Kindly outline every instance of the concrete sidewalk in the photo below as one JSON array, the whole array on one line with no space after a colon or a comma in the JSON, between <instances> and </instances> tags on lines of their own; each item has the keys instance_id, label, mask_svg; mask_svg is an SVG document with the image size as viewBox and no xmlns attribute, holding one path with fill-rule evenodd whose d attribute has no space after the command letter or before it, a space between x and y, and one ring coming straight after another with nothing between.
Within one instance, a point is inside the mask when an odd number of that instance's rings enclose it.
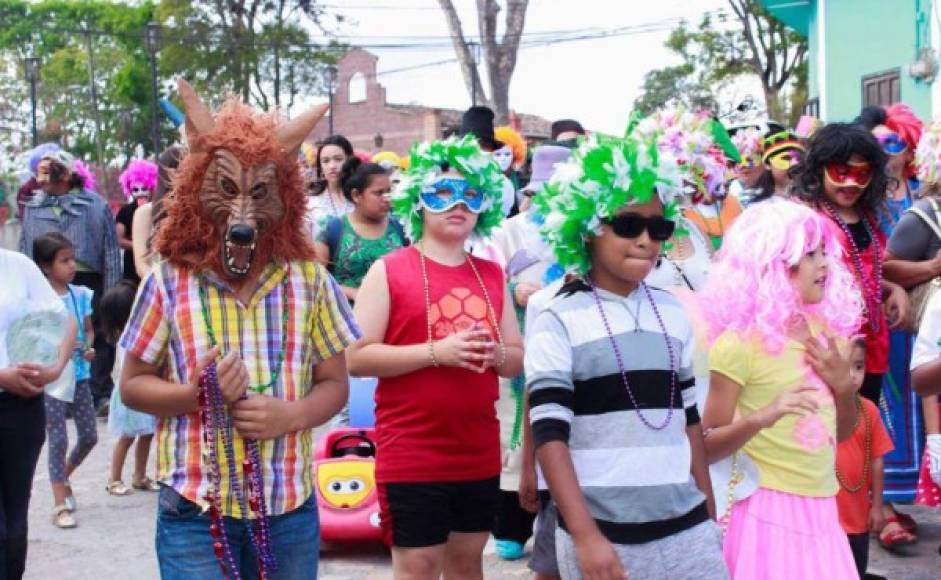
<instances>
[{"instance_id":1,"label":"concrete sidewalk","mask_svg":"<svg viewBox=\"0 0 941 580\"><path fill-rule=\"evenodd\" d=\"M40 459L35 480L30 516L30 544L26 580L146 580L158 578L154 549L156 493L138 492L123 498L110 496L105 491L113 440L103 423L99 422L100 442L71 480L80 507L76 515L80 526L73 530L59 530L51 524L52 501L45 452ZM937 554L941 540L941 511L904 505L903 510L913 515L920 524L921 542L895 555L888 554L874 541L872 545L870 571L894 580L938 580L941 576L941 557ZM391 578L391 561L382 546L327 546L322 551L320 578L327 580L375 580ZM524 562L505 563L495 557L492 541L485 550L485 577L489 579L515 579L532 577ZM125 470L126 483L130 481L129 462Z\"/></svg>"}]
</instances>

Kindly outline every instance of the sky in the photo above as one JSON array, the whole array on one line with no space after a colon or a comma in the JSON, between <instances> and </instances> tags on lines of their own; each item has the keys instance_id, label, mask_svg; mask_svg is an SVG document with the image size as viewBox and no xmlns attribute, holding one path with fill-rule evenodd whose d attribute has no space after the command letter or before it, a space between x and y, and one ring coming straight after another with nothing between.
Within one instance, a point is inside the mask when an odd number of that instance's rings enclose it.
<instances>
[{"instance_id":1,"label":"sky","mask_svg":"<svg viewBox=\"0 0 941 580\"><path fill-rule=\"evenodd\" d=\"M679 59L662 45L681 17L697 24L703 13L726 9L726 0L530 0L523 35L532 42L546 33L565 32L564 36L577 36L607 31L618 36L520 48L510 91L511 108L521 113L537 114L550 120L569 117L579 119L586 128L617 134L624 130L634 99L639 95L645 72L678 63ZM347 21L334 27L344 43L374 45L366 48L379 56L378 73L390 103L410 103L462 109L472 104L456 61L404 71L397 70L455 58L447 25L437 0L323 0L328 11L342 14ZM476 1L472 0L453 0L463 23L465 35L477 35ZM418 49L375 47L384 44L428 44ZM755 91L739 87L739 92L760 97ZM654 29L647 32L637 31L638 27Z\"/></svg>"}]
</instances>

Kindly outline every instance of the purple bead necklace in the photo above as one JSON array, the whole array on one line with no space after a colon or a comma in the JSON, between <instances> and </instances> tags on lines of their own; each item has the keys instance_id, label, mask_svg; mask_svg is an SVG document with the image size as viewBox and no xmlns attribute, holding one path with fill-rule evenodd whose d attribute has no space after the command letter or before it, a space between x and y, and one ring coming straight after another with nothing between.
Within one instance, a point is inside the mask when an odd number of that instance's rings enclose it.
<instances>
[{"instance_id":1,"label":"purple bead necklace","mask_svg":"<svg viewBox=\"0 0 941 580\"><path fill-rule=\"evenodd\" d=\"M824 200L823 204L828 214L840 227L849 243L851 257L857 277L862 288L865 301L867 317L871 329L874 333L880 331L881 323L881 288L883 277L883 266L878 244L878 240L866 216L861 214L860 219L870 238L870 245L875 246L873 249L875 277L874 284L868 284L863 267L861 252L854 239L847 223L838 213L829 200Z\"/></svg>"},{"instance_id":2,"label":"purple bead necklace","mask_svg":"<svg viewBox=\"0 0 941 580\"><path fill-rule=\"evenodd\" d=\"M671 386L667 416L662 424L656 426L645 417L630 386L621 353L618 347L600 297L596 288L589 278L587 282L590 288L607 333L608 338L614 352L622 381L641 421L651 430L662 430L668 426L674 413L673 403L677 390L677 362L671 342L661 315L647 285L642 281L639 286L644 292L657 320L665 341L670 363L671 381ZM640 317L639 312L635 322L638 330Z\"/></svg>"},{"instance_id":3,"label":"purple bead necklace","mask_svg":"<svg viewBox=\"0 0 941 580\"><path fill-rule=\"evenodd\" d=\"M232 554L225 531L221 505L221 483L222 479L217 437L222 437L223 453L228 466L230 489L235 496L246 524L250 529L249 537L258 559L259 576L263 579L278 567L271 548L271 536L261 477L261 461L257 441L245 439L247 457L243 462L244 488L237 475L231 419L227 413L219 384L216 363L212 361L200 375L199 388L200 415L203 426L203 438L209 449L209 491L204 499L209 503L210 531L213 538L213 549L224 575L240 580L241 576ZM257 516L253 521L247 517L252 511Z\"/></svg>"},{"instance_id":4,"label":"purple bead necklace","mask_svg":"<svg viewBox=\"0 0 941 580\"><path fill-rule=\"evenodd\" d=\"M223 576L227 576L227 569L236 579L240 578L239 569L235 562L226 536L224 520L221 514L221 475L219 466L217 440L215 436L218 417L212 399L210 384L218 385L216 364L212 363L203 372L200 378L198 391L199 413L202 425L202 438L209 451L209 471L208 476L209 488L204 498L209 505L210 533L213 540L213 549L220 566Z\"/></svg>"}]
</instances>

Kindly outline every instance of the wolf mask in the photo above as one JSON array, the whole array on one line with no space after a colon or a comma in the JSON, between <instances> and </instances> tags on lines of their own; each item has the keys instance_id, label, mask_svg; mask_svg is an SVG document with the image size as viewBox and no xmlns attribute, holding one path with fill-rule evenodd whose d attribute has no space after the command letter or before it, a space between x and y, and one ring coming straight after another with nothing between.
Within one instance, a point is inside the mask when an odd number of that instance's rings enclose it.
<instances>
[{"instance_id":1,"label":"wolf mask","mask_svg":"<svg viewBox=\"0 0 941 580\"><path fill-rule=\"evenodd\" d=\"M166 220L161 226L156 241L156 250L171 263L200 270L211 269L224 279L235 281L256 276L271 261L311 260L314 249L302 230L305 196L297 159L300 146L326 112L327 105L318 106L287 122L275 113L259 113L233 99L228 100L214 116L187 82L180 80L179 88L186 112L186 131L189 148L173 175Z\"/></svg>"}]
</instances>

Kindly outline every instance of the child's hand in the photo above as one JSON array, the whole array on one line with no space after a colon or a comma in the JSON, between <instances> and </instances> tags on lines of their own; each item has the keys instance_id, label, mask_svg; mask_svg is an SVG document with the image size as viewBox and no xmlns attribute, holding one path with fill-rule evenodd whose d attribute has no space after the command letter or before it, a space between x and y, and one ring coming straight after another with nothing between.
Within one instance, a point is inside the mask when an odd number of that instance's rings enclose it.
<instances>
[{"instance_id":1,"label":"child's hand","mask_svg":"<svg viewBox=\"0 0 941 580\"><path fill-rule=\"evenodd\" d=\"M519 497L519 503L522 509L533 514L537 513L539 505L535 469L531 467L528 469L525 461L521 471L518 491Z\"/></svg>"},{"instance_id":2,"label":"child's hand","mask_svg":"<svg viewBox=\"0 0 941 580\"><path fill-rule=\"evenodd\" d=\"M229 352L217 366L217 373L219 380L220 389L225 402L231 405L243 397L248 389L249 383L249 377L247 369L241 358L233 352Z\"/></svg>"},{"instance_id":3,"label":"child's hand","mask_svg":"<svg viewBox=\"0 0 941 580\"><path fill-rule=\"evenodd\" d=\"M34 385L30 380L30 376L39 372L37 370L24 368L21 365L17 367L0 368L0 387L7 391L12 393L17 396L25 398L31 398L43 394L43 387Z\"/></svg>"},{"instance_id":4,"label":"child's hand","mask_svg":"<svg viewBox=\"0 0 941 580\"><path fill-rule=\"evenodd\" d=\"M433 346L435 358L440 366L444 366L465 368L474 372L482 373L495 362L495 344L488 330L475 325L471 328L451 335L435 342Z\"/></svg>"},{"instance_id":5,"label":"child's hand","mask_svg":"<svg viewBox=\"0 0 941 580\"><path fill-rule=\"evenodd\" d=\"M754 416L761 428L767 428L771 427L784 416L790 414L805 416L816 413L819 407L816 387L805 385L792 390L782 393L769 405L757 411Z\"/></svg>"},{"instance_id":6,"label":"child's hand","mask_svg":"<svg viewBox=\"0 0 941 580\"><path fill-rule=\"evenodd\" d=\"M817 374L829 387L837 399L853 395L856 391L856 387L851 377L852 364L851 355L851 344L847 341L839 341L831 334L825 330L826 346L812 336L804 344L806 348L805 360Z\"/></svg>"},{"instance_id":7,"label":"child's hand","mask_svg":"<svg viewBox=\"0 0 941 580\"><path fill-rule=\"evenodd\" d=\"M83 357L85 361L91 362L95 359L96 353L94 348L89 348L84 350Z\"/></svg>"},{"instance_id":8,"label":"child's hand","mask_svg":"<svg viewBox=\"0 0 941 580\"><path fill-rule=\"evenodd\" d=\"M886 519L882 504L873 504L869 512L868 522L870 531L880 531L886 526Z\"/></svg>"},{"instance_id":9,"label":"child's hand","mask_svg":"<svg viewBox=\"0 0 941 580\"><path fill-rule=\"evenodd\" d=\"M46 366L30 363L21 363L16 366L22 376L36 387L42 388L58 379L62 371L55 368L55 366Z\"/></svg>"},{"instance_id":10,"label":"child's hand","mask_svg":"<svg viewBox=\"0 0 941 580\"><path fill-rule=\"evenodd\" d=\"M289 411L289 402L265 395L253 394L246 398L236 401L232 406L232 414L233 424L242 436L248 439L263 440L272 439L282 436L290 430Z\"/></svg>"},{"instance_id":11,"label":"child's hand","mask_svg":"<svg viewBox=\"0 0 941 580\"><path fill-rule=\"evenodd\" d=\"M628 576L612 544L600 533L596 533L582 539L574 541L579 568L584 578L594 580L627 580Z\"/></svg>"}]
</instances>

